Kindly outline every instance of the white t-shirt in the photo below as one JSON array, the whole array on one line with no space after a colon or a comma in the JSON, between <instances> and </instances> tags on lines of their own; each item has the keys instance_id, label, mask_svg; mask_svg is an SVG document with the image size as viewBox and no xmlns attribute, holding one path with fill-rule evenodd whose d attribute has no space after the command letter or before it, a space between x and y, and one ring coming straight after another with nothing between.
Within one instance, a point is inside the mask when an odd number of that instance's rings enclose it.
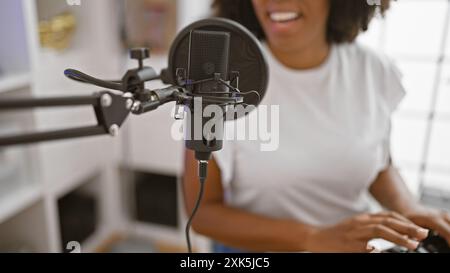
<instances>
[{"instance_id":1,"label":"white t-shirt","mask_svg":"<svg viewBox=\"0 0 450 273\"><path fill-rule=\"evenodd\" d=\"M380 172L387 167L389 159L388 147L391 115L405 94L399 71L385 58L355 43L334 45L326 62L319 67L308 70L293 70L284 66L266 49L270 72L269 89L261 105L279 105L280 122L279 127L279 148L275 151L261 151L261 141L240 140L226 141L224 149L214 155L222 174L222 181L226 194L226 202L231 206L258 214L280 219L294 219L311 225L330 225L359 213L368 211L369 207L368 188ZM234 126L233 121L226 126Z\"/></svg>"}]
</instances>

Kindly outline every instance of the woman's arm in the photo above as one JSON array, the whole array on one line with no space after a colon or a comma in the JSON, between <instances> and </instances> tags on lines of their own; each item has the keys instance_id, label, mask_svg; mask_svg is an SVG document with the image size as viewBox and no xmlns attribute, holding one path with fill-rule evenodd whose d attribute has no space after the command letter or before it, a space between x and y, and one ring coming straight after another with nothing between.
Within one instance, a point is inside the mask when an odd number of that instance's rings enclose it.
<instances>
[{"instance_id":1,"label":"woman's arm","mask_svg":"<svg viewBox=\"0 0 450 273\"><path fill-rule=\"evenodd\" d=\"M398 171L393 166L389 166L385 171L381 172L370 188L371 193L380 204L388 209L398 212L403 215L419 226L436 231L450 243L450 215L445 212L423 206L414 197L408 189L404 181Z\"/></svg>"},{"instance_id":2,"label":"woman's arm","mask_svg":"<svg viewBox=\"0 0 450 273\"><path fill-rule=\"evenodd\" d=\"M422 239L427 236L420 228L399 215L394 213L366 214L353 217L331 227L315 227L287 219L275 219L258 215L227 206L224 202L220 171L215 161L211 160L209 167L209 176L206 182L204 199L193 222L193 228L199 233L228 246L250 251L263 252L269 251L278 252L296 252L300 251L325 252L366 252L372 250L367 248L367 242L374 238L382 238L410 249L415 249L419 243L408 238ZM199 183L197 175L197 164L193 152L187 151L185 161L185 170L183 188L187 212L189 216L196 201L199 188Z\"/></svg>"},{"instance_id":3,"label":"woman's arm","mask_svg":"<svg viewBox=\"0 0 450 273\"><path fill-rule=\"evenodd\" d=\"M311 228L311 227L296 222L291 220L281 220L273 219L261 216L230 207L224 204L220 172L215 160L210 160L208 172L208 177L205 186L205 194L197 214L193 222L193 229L203 235L207 236L228 246L258 252L270 251L291 252L303 251L305 248L303 244ZM197 173L197 164L193 152L187 151L185 155L185 169L183 189L185 202L188 215L190 215L196 200L199 189L199 183Z\"/></svg>"},{"instance_id":4,"label":"woman's arm","mask_svg":"<svg viewBox=\"0 0 450 273\"><path fill-rule=\"evenodd\" d=\"M381 205L390 210L395 211L401 214L407 214L420 208L420 204L418 200L414 197L407 187L406 184L399 173L397 169L390 165L388 168L380 173L375 181L371 186L369 190L372 195Z\"/></svg>"}]
</instances>

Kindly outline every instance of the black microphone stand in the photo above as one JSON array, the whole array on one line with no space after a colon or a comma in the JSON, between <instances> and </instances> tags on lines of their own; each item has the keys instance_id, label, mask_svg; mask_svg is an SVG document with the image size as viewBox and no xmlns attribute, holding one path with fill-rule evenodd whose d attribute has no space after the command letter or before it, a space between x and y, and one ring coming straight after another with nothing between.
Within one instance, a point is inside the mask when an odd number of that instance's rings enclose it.
<instances>
[{"instance_id":1,"label":"black microphone stand","mask_svg":"<svg viewBox=\"0 0 450 273\"><path fill-rule=\"evenodd\" d=\"M130 58L138 60L139 64L138 68L128 70L120 81L106 81L98 79L73 69L67 69L64 74L69 78L76 81L118 91L119 92L105 91L97 92L89 96L75 96L40 98L0 99L0 112L5 111L41 108L79 106L92 106L96 115L97 125L52 131L0 136L0 147L35 143L100 135L108 135L116 136L130 113L140 115L155 110L160 106L169 102L176 102L177 106L184 105L191 107L195 97L202 97L203 101L227 105L235 105L242 104L245 93L240 93L238 88L239 76L238 72L233 72L232 85L220 80L220 75L216 73L215 78L202 80L205 82L212 81L229 86L234 91L227 93L230 97L224 97L223 94L213 93L192 94L190 88L199 82L188 81L185 69L177 69L176 85L156 90L147 90L144 83L155 80L161 80L165 83L172 83L167 70L163 70L160 75L151 67L144 66L143 61L151 56L148 48L137 48L130 51ZM183 119L176 116L175 118Z\"/></svg>"},{"instance_id":2,"label":"black microphone stand","mask_svg":"<svg viewBox=\"0 0 450 273\"><path fill-rule=\"evenodd\" d=\"M98 125L92 126L80 127L69 129L33 133L18 135L4 136L0 137L0 147L5 146L29 144L41 142L100 135L109 134L113 136L117 135L120 127L130 112L133 102L130 98L108 92L99 92L90 96L57 97L53 98L31 99L18 99L0 100L0 111L33 108L71 106L77 106L88 105L93 106L97 119Z\"/></svg>"},{"instance_id":3,"label":"black microphone stand","mask_svg":"<svg viewBox=\"0 0 450 273\"><path fill-rule=\"evenodd\" d=\"M41 142L76 138L101 135L108 135L116 136L119 132L120 128L130 113L138 115L154 110L164 103L181 99L184 91L182 87L172 87L153 91L145 89L145 82L161 79L161 76L157 74L153 68L143 66L143 60L149 58L149 50L144 48L131 49L130 58L135 59L139 61L139 68L128 70L121 81L105 81L97 79L75 70L69 69L65 71L65 75L71 79L81 82L95 85L109 89L113 89L120 92L103 91L84 96L74 96L43 98L0 99L0 112L4 111L23 110L33 108L67 107L74 106L92 106L95 112L98 125L51 131L20 134L5 136L0 136L0 147L16 145L21 145Z\"/></svg>"},{"instance_id":4,"label":"black microphone stand","mask_svg":"<svg viewBox=\"0 0 450 273\"><path fill-rule=\"evenodd\" d=\"M139 68L128 70L120 81L107 81L98 79L73 69L67 69L64 74L70 79L116 91L101 91L88 96L76 96L41 98L7 99L0 99L0 111L22 110L33 108L65 107L74 106L93 106L98 125L50 131L29 133L6 136L0 136L0 147L29 144L42 142L102 135L117 136L121 127L130 113L140 115L154 110L167 102L176 102L177 106L183 105L193 111L193 103L195 98L200 97L204 102L224 106L245 104L243 97L256 91L241 93L239 89L239 72L232 71L229 82L222 80L220 74L215 73L213 78L196 81L190 80L185 69L179 67L176 71L176 79L170 79L169 71L164 70L158 75L153 68L144 66L144 60L149 58L150 53L148 48L137 48L130 51L130 57L139 61ZM198 200L186 227L186 234L189 252L192 252L189 235L190 226L200 204L207 175L208 162L212 152L216 151L216 148L197 149L196 147L188 147L195 150L196 158L199 162L198 171L201 187ZM204 82L214 82L218 85L223 85L229 88L229 92L205 92L197 93L193 92L193 86ZM145 82L161 79L165 83L176 84L162 89L152 90L145 89ZM175 115L175 119L183 119L183 117Z\"/></svg>"}]
</instances>

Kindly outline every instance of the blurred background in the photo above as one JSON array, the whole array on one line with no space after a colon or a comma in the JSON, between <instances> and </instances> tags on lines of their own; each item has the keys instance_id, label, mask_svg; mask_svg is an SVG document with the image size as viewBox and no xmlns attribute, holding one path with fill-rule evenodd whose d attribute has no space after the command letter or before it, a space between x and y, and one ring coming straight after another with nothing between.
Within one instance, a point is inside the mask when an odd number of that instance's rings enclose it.
<instances>
[{"instance_id":1,"label":"blurred background","mask_svg":"<svg viewBox=\"0 0 450 273\"><path fill-rule=\"evenodd\" d=\"M118 138L99 137L0 150L0 252L185 252L184 226L186 221L178 178L182 172L183 156L183 143L174 141L171 136L173 106L169 105L147 115L129 118ZM167 65L167 52L177 31L191 22L209 15L211 0L13 0L1 0L0 8L0 98L63 95L87 95L99 89L67 80L63 74L65 68L74 68L105 79L119 79L126 70L138 64L128 59L127 48L138 46L151 46L151 58L145 63L158 71ZM372 24L369 32L360 37L360 42L390 56L397 64L403 73L408 94L394 118L392 147L394 160L404 176L411 190L425 202L443 208L450 208L450 5L448 0L400 0L394 3L386 18L377 18ZM0 134L52 129L95 124L95 116L90 108L25 111L0 115ZM209 252L209 240L200 236L193 236L193 243L198 251ZM162 87L161 83L155 82L153 87Z\"/></svg>"}]
</instances>

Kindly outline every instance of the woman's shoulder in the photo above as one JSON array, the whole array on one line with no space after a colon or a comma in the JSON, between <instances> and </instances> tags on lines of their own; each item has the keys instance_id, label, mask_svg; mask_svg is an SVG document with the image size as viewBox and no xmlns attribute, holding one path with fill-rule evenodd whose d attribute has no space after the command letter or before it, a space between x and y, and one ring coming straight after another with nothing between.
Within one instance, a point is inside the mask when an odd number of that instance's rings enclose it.
<instances>
[{"instance_id":1,"label":"woman's shoulder","mask_svg":"<svg viewBox=\"0 0 450 273\"><path fill-rule=\"evenodd\" d=\"M350 71L356 75L359 82L366 82L367 86L367 92L374 92L382 97L385 105L390 113L395 110L399 103L403 98L405 94L405 90L402 81L403 76L400 70L398 69L393 60L381 52L367 46L355 42L336 45L336 49L341 65L343 65L342 69Z\"/></svg>"},{"instance_id":2,"label":"woman's shoulder","mask_svg":"<svg viewBox=\"0 0 450 273\"><path fill-rule=\"evenodd\" d=\"M357 42L350 43L344 43L335 45L336 50L341 59L349 60L353 65L361 65L368 66L372 69L377 70L384 72L392 70L395 65L392 59L391 59L380 51Z\"/></svg>"}]
</instances>

